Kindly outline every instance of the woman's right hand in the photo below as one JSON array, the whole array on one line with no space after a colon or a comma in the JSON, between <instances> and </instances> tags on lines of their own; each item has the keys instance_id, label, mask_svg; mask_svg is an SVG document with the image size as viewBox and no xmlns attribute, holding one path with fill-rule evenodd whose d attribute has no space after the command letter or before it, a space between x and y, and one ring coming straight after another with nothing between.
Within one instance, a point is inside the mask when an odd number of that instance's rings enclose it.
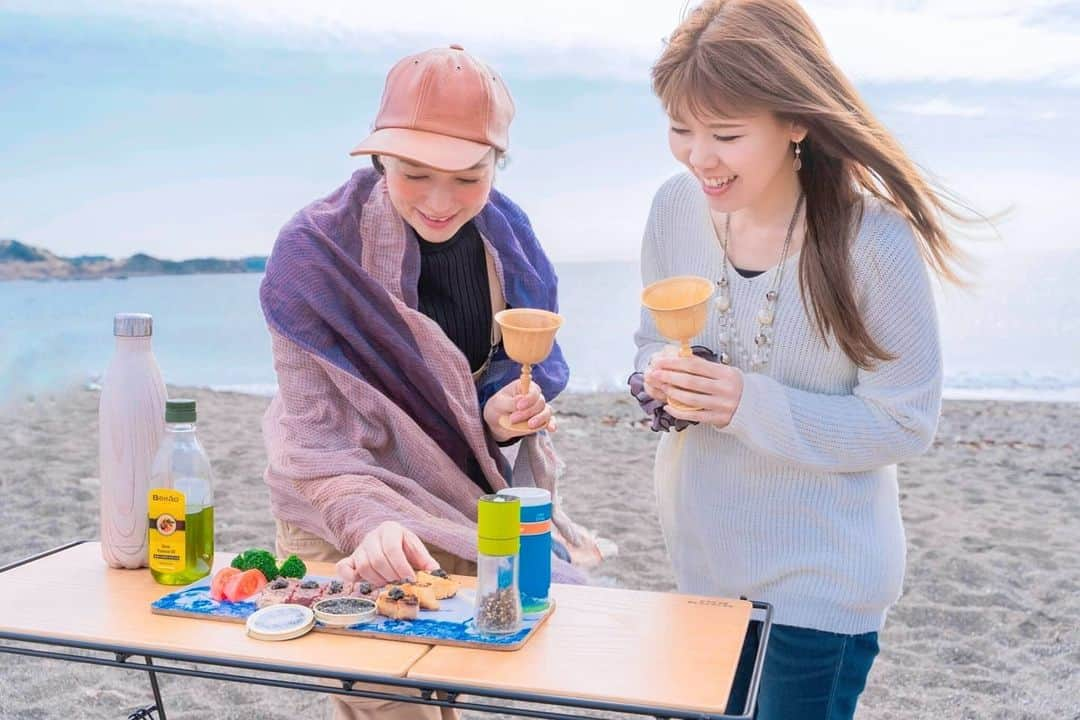
<instances>
[{"instance_id":1,"label":"woman's right hand","mask_svg":"<svg viewBox=\"0 0 1080 720\"><path fill-rule=\"evenodd\" d=\"M537 383L531 382L527 394L519 394L520 379L515 379L496 392L485 404L483 410L483 418L491 433L498 442L505 442L511 439L534 433L545 428L550 432L556 431L556 422L553 418L553 410L544 398L542 390ZM507 415L511 423L526 423L532 428L526 431L517 431L503 428L500 423L500 419Z\"/></svg>"},{"instance_id":2,"label":"woman's right hand","mask_svg":"<svg viewBox=\"0 0 1080 720\"><path fill-rule=\"evenodd\" d=\"M378 587L399 580L413 580L417 570L431 571L440 567L417 535L395 521L385 521L366 535L353 553L337 563L337 573L343 580L354 582L365 580Z\"/></svg>"}]
</instances>

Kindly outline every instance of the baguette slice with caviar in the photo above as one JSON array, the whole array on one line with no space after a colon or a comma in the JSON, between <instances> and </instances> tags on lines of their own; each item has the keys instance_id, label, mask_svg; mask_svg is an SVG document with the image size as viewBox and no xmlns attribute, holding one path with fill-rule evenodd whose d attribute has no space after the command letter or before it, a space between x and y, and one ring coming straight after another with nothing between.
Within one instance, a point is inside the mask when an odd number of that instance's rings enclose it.
<instances>
[{"instance_id":1,"label":"baguette slice with caviar","mask_svg":"<svg viewBox=\"0 0 1080 720\"><path fill-rule=\"evenodd\" d=\"M440 605L436 590L431 584L418 582L414 583L403 583L399 585L406 595L414 597L418 600L420 608L426 610L439 610Z\"/></svg>"},{"instance_id":2,"label":"baguette slice with caviar","mask_svg":"<svg viewBox=\"0 0 1080 720\"><path fill-rule=\"evenodd\" d=\"M451 598L455 596L459 587L459 583L448 576L446 572L440 569L429 572L423 571L418 571L416 583L421 584L429 584L434 588L437 599L441 600Z\"/></svg>"},{"instance_id":3,"label":"baguette slice with caviar","mask_svg":"<svg viewBox=\"0 0 1080 720\"><path fill-rule=\"evenodd\" d=\"M381 592L376 601L376 609L377 613L392 619L403 620L414 620L418 617L419 603L416 597L407 595L400 586L391 586Z\"/></svg>"}]
</instances>

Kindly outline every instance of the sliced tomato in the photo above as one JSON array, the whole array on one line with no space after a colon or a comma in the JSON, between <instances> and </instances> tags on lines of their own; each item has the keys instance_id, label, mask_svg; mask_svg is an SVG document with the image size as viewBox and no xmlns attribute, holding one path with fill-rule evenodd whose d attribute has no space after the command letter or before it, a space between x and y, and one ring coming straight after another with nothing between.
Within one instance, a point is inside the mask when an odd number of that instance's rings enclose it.
<instances>
[{"instance_id":1,"label":"sliced tomato","mask_svg":"<svg viewBox=\"0 0 1080 720\"><path fill-rule=\"evenodd\" d=\"M226 567L217 572L212 579L210 589L210 594L211 598L217 601L221 601L225 599L224 589L227 583L233 578L242 573L238 568Z\"/></svg>"},{"instance_id":2,"label":"sliced tomato","mask_svg":"<svg viewBox=\"0 0 1080 720\"><path fill-rule=\"evenodd\" d=\"M246 600L262 590L268 582L262 572L256 569L250 569L230 578L224 586L224 597L232 602L238 602Z\"/></svg>"}]
</instances>

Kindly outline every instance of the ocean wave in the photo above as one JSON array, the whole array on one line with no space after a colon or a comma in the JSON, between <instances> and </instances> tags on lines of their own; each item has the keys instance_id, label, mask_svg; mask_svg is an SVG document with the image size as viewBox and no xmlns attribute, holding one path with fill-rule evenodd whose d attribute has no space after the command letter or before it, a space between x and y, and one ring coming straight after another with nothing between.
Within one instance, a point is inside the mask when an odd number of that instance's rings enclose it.
<instances>
[{"instance_id":1,"label":"ocean wave","mask_svg":"<svg viewBox=\"0 0 1080 720\"><path fill-rule=\"evenodd\" d=\"M943 392L944 398L962 400L994 400L1048 402L1080 402L1080 374L1069 376L1019 374L1021 375L957 373L946 375ZM627 393L626 378L614 373L601 378L582 377L572 380L565 391L569 394L610 393ZM245 384L214 384L197 386L214 392L233 393L271 398L278 391L275 383L249 383Z\"/></svg>"},{"instance_id":2,"label":"ocean wave","mask_svg":"<svg viewBox=\"0 0 1080 720\"><path fill-rule=\"evenodd\" d=\"M264 384L266 383L254 383L250 384L232 384L200 386L213 392L232 393L265 397L271 397L275 395L278 389L276 383Z\"/></svg>"}]
</instances>

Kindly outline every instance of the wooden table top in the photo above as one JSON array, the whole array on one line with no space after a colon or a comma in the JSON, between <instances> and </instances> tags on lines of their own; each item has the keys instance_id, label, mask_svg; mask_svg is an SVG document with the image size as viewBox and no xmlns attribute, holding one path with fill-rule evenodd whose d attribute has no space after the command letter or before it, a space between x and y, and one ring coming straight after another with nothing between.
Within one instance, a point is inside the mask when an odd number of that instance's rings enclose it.
<instances>
[{"instance_id":1,"label":"wooden table top","mask_svg":"<svg viewBox=\"0 0 1080 720\"><path fill-rule=\"evenodd\" d=\"M315 670L348 671L402 677L429 648L425 645L315 633L287 642L265 642L248 638L244 624L206 621L152 614L150 604L173 589L156 583L148 570L110 569L101 558L99 543L88 542L0 574L0 631L29 634L61 639L250 662L280 664ZM309 563L311 573L334 575L331 564ZM215 570L230 563L233 553L217 553Z\"/></svg>"},{"instance_id":2,"label":"wooden table top","mask_svg":"<svg viewBox=\"0 0 1080 720\"><path fill-rule=\"evenodd\" d=\"M246 637L244 625L151 614L150 604L171 589L155 583L148 570L115 570L104 565L98 543L87 542L0 574L0 631L143 650L202 656L206 658L285 665L308 670L383 675L563 698L583 698L652 707L723 713L752 609L750 602L608 588L556 585L551 588L558 607L547 622L520 651L502 652L315 633L288 642L262 642ZM308 563L311 574L333 576L332 564ZM233 554L218 553L214 569L227 565Z\"/></svg>"},{"instance_id":3,"label":"wooden table top","mask_svg":"<svg viewBox=\"0 0 1080 720\"><path fill-rule=\"evenodd\" d=\"M410 678L563 697L585 698L645 706L699 711L720 714L724 713L751 612L751 602L595 587L555 585L551 593L558 606L547 622L521 650L507 653L444 646L434 647L407 673Z\"/></svg>"}]
</instances>

